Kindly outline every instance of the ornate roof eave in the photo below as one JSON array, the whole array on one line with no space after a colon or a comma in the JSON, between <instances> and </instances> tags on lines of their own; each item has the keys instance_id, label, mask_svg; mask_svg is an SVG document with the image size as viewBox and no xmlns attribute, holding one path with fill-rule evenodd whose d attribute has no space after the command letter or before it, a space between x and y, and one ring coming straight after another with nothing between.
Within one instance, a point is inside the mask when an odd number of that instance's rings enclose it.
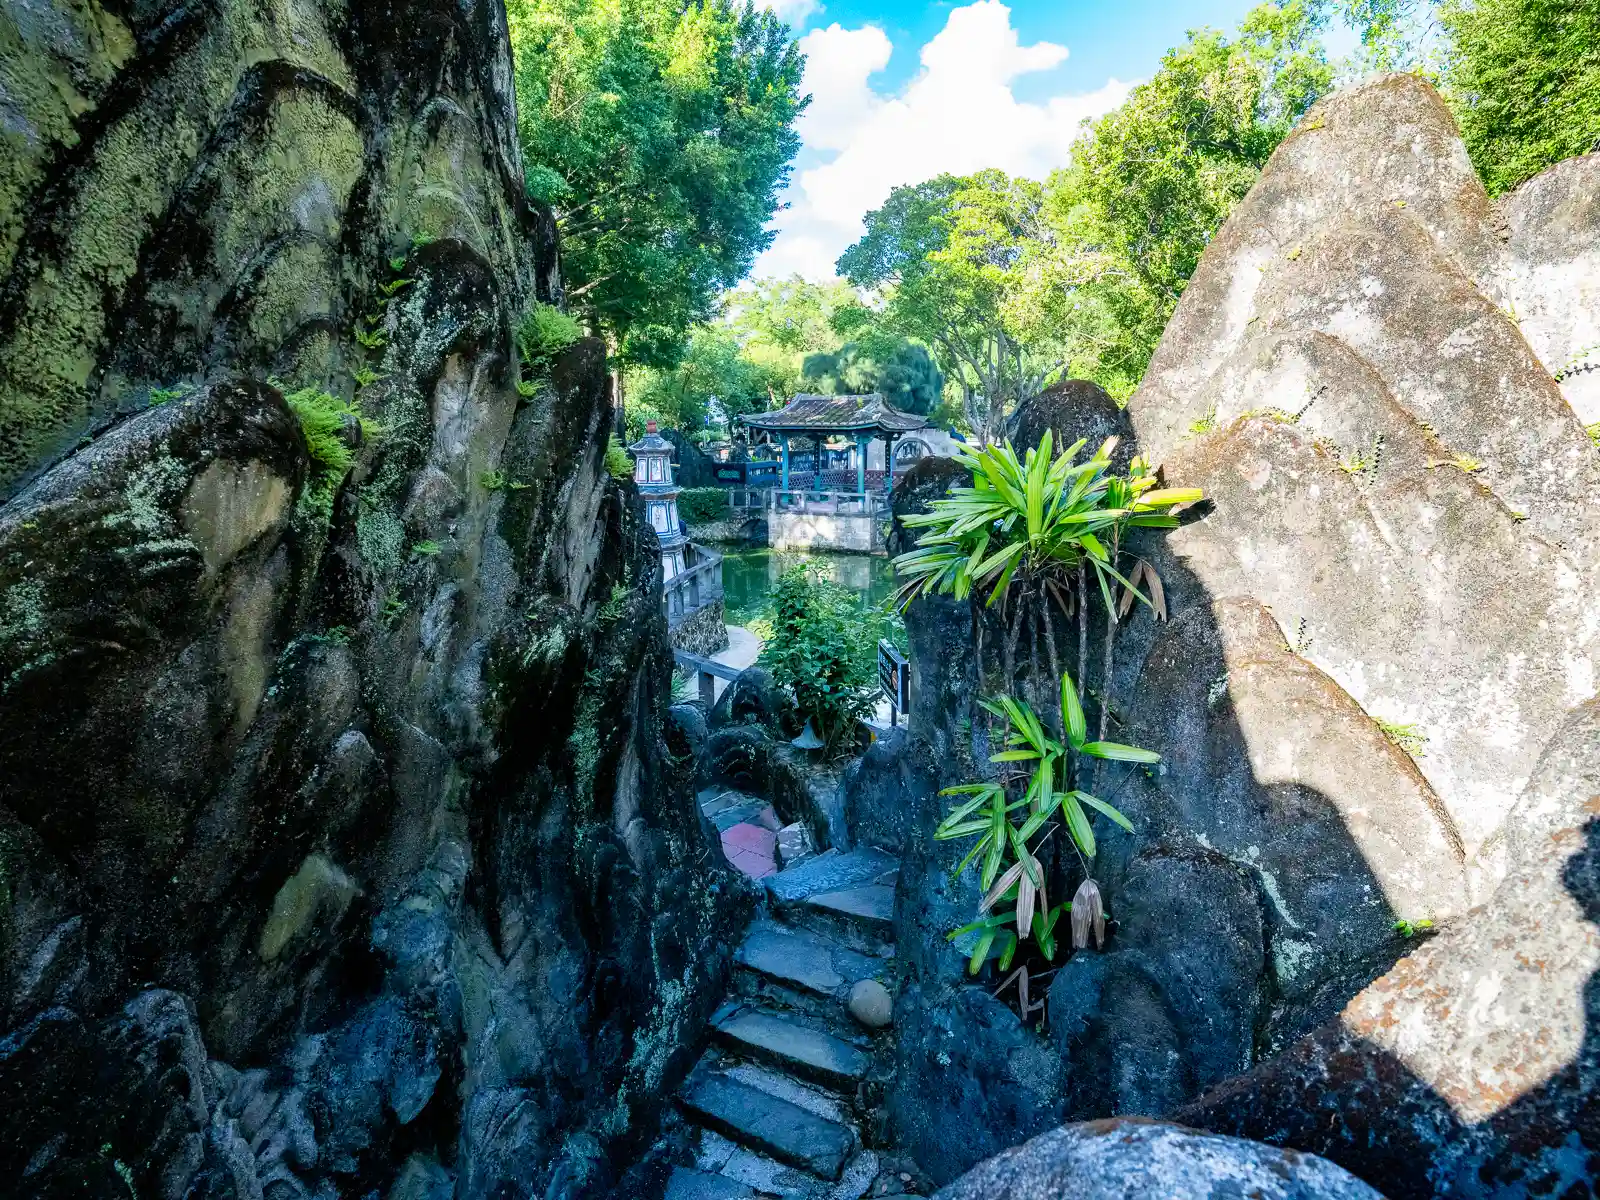
<instances>
[{"instance_id":1,"label":"ornate roof eave","mask_svg":"<svg viewBox=\"0 0 1600 1200\"><path fill-rule=\"evenodd\" d=\"M851 396L829 396L801 393L781 409L742 416L739 421L747 427L766 431L816 434L862 432L881 434L901 434L925 427L926 422L923 418L897 410L881 395Z\"/></svg>"}]
</instances>

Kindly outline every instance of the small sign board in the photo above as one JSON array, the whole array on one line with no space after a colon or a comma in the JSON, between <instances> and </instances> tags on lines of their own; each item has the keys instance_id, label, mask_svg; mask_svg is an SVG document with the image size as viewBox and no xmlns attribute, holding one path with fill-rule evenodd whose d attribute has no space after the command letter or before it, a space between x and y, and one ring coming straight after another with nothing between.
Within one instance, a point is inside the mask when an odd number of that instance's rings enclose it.
<instances>
[{"instance_id":1,"label":"small sign board","mask_svg":"<svg viewBox=\"0 0 1600 1200\"><path fill-rule=\"evenodd\" d=\"M893 708L899 712L907 712L909 707L909 665L907 660L889 640L880 640L878 647L878 669L880 686L890 701Z\"/></svg>"}]
</instances>

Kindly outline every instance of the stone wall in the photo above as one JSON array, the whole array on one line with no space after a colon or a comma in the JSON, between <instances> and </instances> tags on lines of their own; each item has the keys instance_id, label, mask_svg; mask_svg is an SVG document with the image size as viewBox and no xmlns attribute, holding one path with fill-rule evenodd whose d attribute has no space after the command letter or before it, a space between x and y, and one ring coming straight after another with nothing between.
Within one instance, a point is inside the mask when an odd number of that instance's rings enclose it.
<instances>
[{"instance_id":1,"label":"stone wall","mask_svg":"<svg viewBox=\"0 0 1600 1200\"><path fill-rule=\"evenodd\" d=\"M769 543L774 550L814 550L865 553L883 553L885 547L883 518L867 516L795 513L768 511Z\"/></svg>"},{"instance_id":2,"label":"stone wall","mask_svg":"<svg viewBox=\"0 0 1600 1200\"><path fill-rule=\"evenodd\" d=\"M664 750L670 667L657 552L632 490L602 469L610 418L603 347L580 341L523 397L510 328L530 303L561 300L553 221L524 200L504 14L498 2L87 5L46 0L0 12L0 90L7 98L0 204L0 947L0 1176L28 1195L517 1197L595 1195L617 1185L652 1141L661 1100L687 1065L727 967L731 896L691 798L691 771ZM354 459L342 477L316 461L283 392L310 384L358 401L375 429L347 420L332 432Z\"/></svg>"},{"instance_id":3,"label":"stone wall","mask_svg":"<svg viewBox=\"0 0 1600 1200\"><path fill-rule=\"evenodd\" d=\"M673 648L701 657L709 657L727 648L729 644L723 602L720 598L703 605L671 627L670 640Z\"/></svg>"}]
</instances>

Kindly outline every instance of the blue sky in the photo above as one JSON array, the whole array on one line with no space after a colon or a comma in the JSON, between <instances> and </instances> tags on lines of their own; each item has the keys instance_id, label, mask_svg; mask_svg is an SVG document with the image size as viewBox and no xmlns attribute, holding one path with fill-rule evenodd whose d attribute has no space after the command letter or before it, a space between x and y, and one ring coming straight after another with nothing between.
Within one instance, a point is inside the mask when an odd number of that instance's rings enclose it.
<instances>
[{"instance_id":1,"label":"blue sky","mask_svg":"<svg viewBox=\"0 0 1600 1200\"><path fill-rule=\"evenodd\" d=\"M1010 4L1012 23L1025 42L1046 41L1065 45L1071 54L1060 68L1034 76L1017 91L1030 101L1057 91L1091 91L1112 77L1145 78L1152 72L1166 49L1181 42L1187 29L1208 25L1230 31L1253 5L1249 0L1187 0L1017 0ZM836 23L849 27L871 24L884 29L896 47L888 69L875 82L894 89L905 84L918 67L917 51L942 29L956 3L915 0L829 0L799 23L798 32Z\"/></svg>"},{"instance_id":2,"label":"blue sky","mask_svg":"<svg viewBox=\"0 0 1600 1200\"><path fill-rule=\"evenodd\" d=\"M834 259L862 233L861 217L882 203L892 188L945 172L966 173L990 166L1039 179L1066 162L1080 123L1119 105L1131 87L1153 74L1163 53L1199 25L1232 30L1252 5L1250 0L935 0L764 0L794 27L808 59L805 87L815 99L798 126L804 143L785 202L774 223L778 239L756 264L755 276L830 277Z\"/></svg>"}]
</instances>

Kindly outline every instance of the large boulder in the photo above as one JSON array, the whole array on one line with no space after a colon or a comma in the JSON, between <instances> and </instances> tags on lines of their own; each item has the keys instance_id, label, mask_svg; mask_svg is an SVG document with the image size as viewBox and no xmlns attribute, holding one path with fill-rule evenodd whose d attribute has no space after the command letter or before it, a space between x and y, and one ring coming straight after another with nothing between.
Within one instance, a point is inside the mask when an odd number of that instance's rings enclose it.
<instances>
[{"instance_id":1,"label":"large boulder","mask_svg":"<svg viewBox=\"0 0 1600 1200\"><path fill-rule=\"evenodd\" d=\"M1209 597L1249 597L1272 610L1295 647L1376 718L1426 741L1415 761L1463 842L1473 899L1487 897L1504 869L1502 827L1511 800L1525 784L1546 730L1594 692L1600 659L1587 599L1600 581L1600 536L1591 517L1600 498L1600 457L1553 375L1586 327L1579 297L1592 282L1600 216L1581 184L1594 173L1588 159L1560 165L1503 202L1498 222L1467 162L1449 116L1425 82L1396 75L1349 89L1317 105L1282 147L1207 252L1129 409L1143 447L1162 463L1168 482L1205 488L1211 511L1173 534L1168 544Z\"/></svg>"},{"instance_id":2,"label":"large boulder","mask_svg":"<svg viewBox=\"0 0 1600 1200\"><path fill-rule=\"evenodd\" d=\"M1560 162L1500 199L1495 211L1506 232L1505 271L1513 313L1531 349L1554 375L1572 407L1586 426L1600 421L1600 153Z\"/></svg>"},{"instance_id":3,"label":"large boulder","mask_svg":"<svg viewBox=\"0 0 1600 1200\"><path fill-rule=\"evenodd\" d=\"M1179 1113L1187 1123L1322 1154L1382 1188L1389 1197L1582 1195L1600 1178L1600 840L1600 699L1579 708L1552 737L1512 813L1507 876L1486 906L1422 946L1359 995L1332 1021L1250 1074L1222 1085Z\"/></svg>"},{"instance_id":4,"label":"large boulder","mask_svg":"<svg viewBox=\"0 0 1600 1200\"><path fill-rule=\"evenodd\" d=\"M1119 439L1112 458L1114 469L1124 472L1137 451L1131 422L1125 410L1102 388L1091 381L1071 379L1060 382L1021 403L1010 419L1008 435L1019 452L1039 445L1046 431L1052 434L1053 453L1058 454L1081 439L1087 443L1079 457L1088 457L1109 438Z\"/></svg>"},{"instance_id":5,"label":"large boulder","mask_svg":"<svg viewBox=\"0 0 1600 1200\"><path fill-rule=\"evenodd\" d=\"M516 361L511 331L533 304L561 302L553 218L526 201L501 4L88 5L41 0L0 33L6 179L0 195L0 1085L6 1108L0 1172L17 1195L553 1197L603 1189L654 1136L664 1097L687 1068L727 973L740 900L693 804L691 756L667 749L670 664L656 547L632 489L603 470L610 415L604 346L584 339L535 376ZM319 403L324 424L308 422L307 397L324 388L368 419Z\"/></svg>"},{"instance_id":6,"label":"large boulder","mask_svg":"<svg viewBox=\"0 0 1600 1200\"><path fill-rule=\"evenodd\" d=\"M1261 1200L1381 1200L1379 1193L1336 1166L1313 1156L1161 1123L1126 1119L1098 1121L1066 1126L993 1158L936 1194L936 1200L1030 1200L1069 1195L1082 1200L1129 1200L1158 1196L1168 1200L1225 1200L1245 1196Z\"/></svg>"},{"instance_id":7,"label":"large boulder","mask_svg":"<svg viewBox=\"0 0 1600 1200\"><path fill-rule=\"evenodd\" d=\"M1600 661L1592 598L1600 587L1600 459L1584 429L1583 395L1556 357L1577 353L1599 231L1588 158L1560 166L1492 207L1439 97L1419 78L1388 75L1323 100L1283 145L1205 254L1125 414L1076 393L1018 418L1031 437L1046 425L1067 442L1115 431L1157 463L1168 484L1205 490L1170 534L1133 536L1127 547L1161 575L1167 619L1139 606L1119 628L1109 678L1085 655L1091 722L1108 694L1110 736L1163 754L1152 770L1101 769L1098 784L1133 821L1133 833L1102 827L1094 869L1112 917L1106 949L1075 952L1049 982L1048 1035L1058 1063L1054 1086L1014 1087L1027 1119L1179 1112L1199 1092L1238 1096L1238 1119L1215 1127L1328 1154L1388 1193L1391 1163L1416 1153L1399 1186L1413 1195L1482 1166L1503 1187L1527 1164L1539 1188L1556 1177L1555 1116L1579 1127L1569 1178L1589 1179L1582 1001L1591 934L1546 882L1507 902L1519 869L1517 797L1542 794L1540 749L1573 709L1593 704ZM851 794L867 816L895 804L907 814L897 929L903 965L923 998L896 1019L907 1045L927 1043L957 1005L961 953L939 935L972 918L972 886L949 875L964 848L930 838L944 805L936 789L980 777L989 752L975 694L1000 682L973 654L981 637L992 660L999 624L989 614L944 600L918 601L907 613L917 699L907 740L863 761ZM1470 954L1518 954L1511 932L1472 934L1500 908L1549 913L1531 971L1558 968L1558 1004L1518 990L1504 1029L1560 1050L1534 1056L1561 1082L1549 1109L1515 1108L1485 1141L1422 1102L1390 1060L1419 1058L1443 1077L1447 1053L1478 1054L1462 1036L1423 1051L1438 1020L1505 1012L1489 983L1511 967L1496 958L1470 978L1451 971L1434 947L1471 944ZM944 1147L938 1179L960 1158L958 1127L927 1095L983 1088L985 1069L955 1057L945 1081L907 1056L899 1083L919 1145ZM1416 979L1405 1012L1348 1027L1394 981ZM1074 621L1055 638L1062 662L1078 663ZM1377 1136L1393 1098L1407 1130ZM947 481L932 480L903 506L915 512ZM1370 1054L1362 1040L1401 1039L1390 1058ZM1486 1097L1505 1097L1501 1080L1473 1075ZM1026 690L1038 669L1029 665L1003 685ZM1411 932L1447 931L1419 949ZM1297 1087L1323 1105L1295 1109ZM1253 1090L1226 1092L1241 1071ZM1424 1147L1426 1127L1448 1142Z\"/></svg>"}]
</instances>

